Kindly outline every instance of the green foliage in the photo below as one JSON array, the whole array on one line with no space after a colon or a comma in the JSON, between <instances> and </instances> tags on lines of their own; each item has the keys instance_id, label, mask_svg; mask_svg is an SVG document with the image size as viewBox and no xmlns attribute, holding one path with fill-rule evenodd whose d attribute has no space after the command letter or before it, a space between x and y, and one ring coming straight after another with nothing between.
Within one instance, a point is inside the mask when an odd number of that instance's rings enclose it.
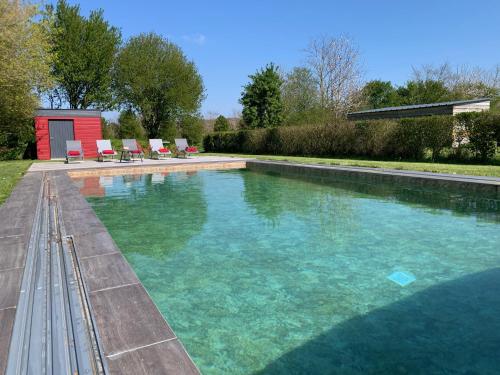
<instances>
[{"instance_id":1,"label":"green foliage","mask_svg":"<svg viewBox=\"0 0 500 375\"><path fill-rule=\"evenodd\" d=\"M190 145L198 145L202 143L203 137L203 120L198 116L192 115L188 115L183 118L180 123L181 132L181 136L186 139Z\"/></svg>"},{"instance_id":2,"label":"green foliage","mask_svg":"<svg viewBox=\"0 0 500 375\"><path fill-rule=\"evenodd\" d=\"M372 109L395 106L434 103L457 99L463 99L458 93L449 91L444 82L435 80L419 80L409 81L403 86L396 88L392 85L390 81L385 81L375 80L366 83L361 92L363 105L364 109Z\"/></svg>"},{"instance_id":3,"label":"green foliage","mask_svg":"<svg viewBox=\"0 0 500 375\"><path fill-rule=\"evenodd\" d=\"M216 119L214 125L214 131L219 132L227 131L230 130L230 125L228 120L223 115L219 115Z\"/></svg>"},{"instance_id":4,"label":"green foliage","mask_svg":"<svg viewBox=\"0 0 500 375\"><path fill-rule=\"evenodd\" d=\"M164 133L162 127L176 123L182 125L181 120L187 116L195 115L200 107L204 91L202 79L193 62L188 61L179 47L156 34L150 33L148 34L141 34L130 39L118 54L115 66L115 82L118 98L121 103L131 107L141 115L143 126L149 138L155 138Z\"/></svg>"},{"instance_id":5,"label":"green foliage","mask_svg":"<svg viewBox=\"0 0 500 375\"><path fill-rule=\"evenodd\" d=\"M401 102L401 99L398 94L396 88L395 89L390 81L373 80L366 83L362 90L361 94L365 105L365 109L372 109L395 106L399 106Z\"/></svg>"},{"instance_id":6,"label":"green foliage","mask_svg":"<svg viewBox=\"0 0 500 375\"><path fill-rule=\"evenodd\" d=\"M283 115L284 119L283 123L287 125L308 125L325 123L328 116L327 111L321 108L320 103L316 80L309 69L301 67L295 67L290 73L286 75L282 88Z\"/></svg>"},{"instance_id":7,"label":"green foliage","mask_svg":"<svg viewBox=\"0 0 500 375\"><path fill-rule=\"evenodd\" d=\"M473 151L483 162L495 156L498 136L498 131L500 120L500 116L488 113L469 112L471 113L461 113L456 116L456 120L464 127L468 136L470 142L470 146Z\"/></svg>"},{"instance_id":8,"label":"green foliage","mask_svg":"<svg viewBox=\"0 0 500 375\"><path fill-rule=\"evenodd\" d=\"M101 125L102 135L103 139L108 139L117 138L118 136L118 129L119 125L115 123L111 122L107 120L103 117L101 117Z\"/></svg>"},{"instance_id":9,"label":"green foliage","mask_svg":"<svg viewBox=\"0 0 500 375\"><path fill-rule=\"evenodd\" d=\"M452 146L454 133L455 122L453 116L432 116L428 117L424 117L420 119L423 127L423 133L425 146L431 150L432 154L432 160L436 160L444 148L448 148Z\"/></svg>"},{"instance_id":10,"label":"green foliage","mask_svg":"<svg viewBox=\"0 0 500 375\"><path fill-rule=\"evenodd\" d=\"M16 159L22 157L29 143L34 141L34 129L32 116L39 103L36 93L44 90L52 84L49 72L50 59L48 38L44 32L45 26L43 22L35 22L40 13L37 7L24 2L5 0L0 0L0 159Z\"/></svg>"},{"instance_id":11,"label":"green foliage","mask_svg":"<svg viewBox=\"0 0 500 375\"><path fill-rule=\"evenodd\" d=\"M397 93L400 98L402 105L423 104L447 101L448 100L452 99L451 93L442 81L426 80L424 81L410 81L404 86L398 88Z\"/></svg>"},{"instance_id":12,"label":"green foliage","mask_svg":"<svg viewBox=\"0 0 500 375\"><path fill-rule=\"evenodd\" d=\"M438 158L443 148L452 146L454 121L452 116L437 116L411 119L363 121L359 122L339 121L327 126L303 126L281 127L257 130L248 130L236 132L214 133L206 136L204 140L204 147L206 152L223 152L280 155L359 157L374 157L423 160L425 149L431 149L434 158Z\"/></svg>"},{"instance_id":13,"label":"green foliage","mask_svg":"<svg viewBox=\"0 0 500 375\"><path fill-rule=\"evenodd\" d=\"M65 101L69 104L70 108L81 108L98 107L102 109L111 109L114 105L111 87L112 81L111 71L115 55L121 42L120 31L104 20L102 10L91 11L88 19L80 15L80 9L78 5L70 5L64 0L59 0L54 13L50 12L53 22L50 33L52 48L52 52L55 57L52 68L52 72L57 82L57 87L52 96L58 97L60 102Z\"/></svg>"},{"instance_id":14,"label":"green foliage","mask_svg":"<svg viewBox=\"0 0 500 375\"><path fill-rule=\"evenodd\" d=\"M500 96L496 96L492 98L490 106L490 112L494 114L500 114Z\"/></svg>"},{"instance_id":15,"label":"green foliage","mask_svg":"<svg viewBox=\"0 0 500 375\"><path fill-rule=\"evenodd\" d=\"M168 141L172 143L173 144L174 143L174 139L179 135L178 131L177 126L174 122L169 122L161 124L159 137L166 141Z\"/></svg>"},{"instance_id":16,"label":"green foliage","mask_svg":"<svg viewBox=\"0 0 500 375\"><path fill-rule=\"evenodd\" d=\"M246 128L266 128L278 126L282 124L283 116L283 107L281 99L281 87L283 82L275 65L271 63L253 75L250 75L251 82L245 86L241 96L240 103L243 105L242 116Z\"/></svg>"},{"instance_id":17,"label":"green foliage","mask_svg":"<svg viewBox=\"0 0 500 375\"><path fill-rule=\"evenodd\" d=\"M144 137L144 129L142 128L140 120L137 116L133 111L129 109L124 111L120 113L118 121L119 122L118 133L118 137L122 139L128 139L132 138L139 139Z\"/></svg>"}]
</instances>

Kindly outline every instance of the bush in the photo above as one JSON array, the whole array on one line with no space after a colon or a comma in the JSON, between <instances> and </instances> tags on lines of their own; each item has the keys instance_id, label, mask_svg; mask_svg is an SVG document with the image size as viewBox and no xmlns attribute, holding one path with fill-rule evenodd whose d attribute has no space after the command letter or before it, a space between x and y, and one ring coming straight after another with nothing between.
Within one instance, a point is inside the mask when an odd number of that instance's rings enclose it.
<instances>
[{"instance_id":1,"label":"bush","mask_svg":"<svg viewBox=\"0 0 500 375\"><path fill-rule=\"evenodd\" d=\"M425 147L430 149L432 152L432 160L436 160L440 155L441 151L445 148L452 147L455 122L453 116L433 116L421 118L421 121Z\"/></svg>"},{"instance_id":2,"label":"bush","mask_svg":"<svg viewBox=\"0 0 500 375\"><path fill-rule=\"evenodd\" d=\"M477 157L478 157L483 161L493 158L495 156L499 130L500 116L488 113L476 113L473 112L469 113L461 113L456 116L457 121L464 128L470 143L470 147Z\"/></svg>"},{"instance_id":3,"label":"bush","mask_svg":"<svg viewBox=\"0 0 500 375\"><path fill-rule=\"evenodd\" d=\"M406 158L419 160L423 158L427 148L432 151L433 158L437 158L443 149L451 146L453 138L453 130L454 122L452 116L444 116L397 120L375 120L355 122L339 121L330 125L312 126L291 126L233 132L216 133L207 135L204 140L205 151L259 154L318 156Z\"/></svg>"}]
</instances>

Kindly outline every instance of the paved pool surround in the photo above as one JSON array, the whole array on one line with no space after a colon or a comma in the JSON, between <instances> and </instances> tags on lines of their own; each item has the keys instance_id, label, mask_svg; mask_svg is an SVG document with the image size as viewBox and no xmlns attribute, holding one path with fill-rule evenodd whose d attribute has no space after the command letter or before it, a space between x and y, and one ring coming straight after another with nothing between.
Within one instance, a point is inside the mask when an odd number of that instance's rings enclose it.
<instances>
[{"instance_id":1,"label":"paved pool surround","mask_svg":"<svg viewBox=\"0 0 500 375\"><path fill-rule=\"evenodd\" d=\"M97 169L80 167L61 170L58 163L47 163L27 173L18 184L9 198L0 208L0 303L0 375L5 371L28 245L44 173L48 175L56 189L66 234L73 236L77 255L81 268L82 277L88 291L91 310L96 326L106 363L106 370L111 373L138 374L156 373L195 374L199 371L166 321L161 315L108 232L69 176L134 174L141 173L190 171L200 169L247 168L254 171L268 172L326 181L346 177L368 182L393 183L420 188L443 189L474 194L496 201L500 200L500 179L496 178L439 174L369 168L324 166L224 158L216 160L200 157L196 161L184 162L176 160L162 165L155 164L140 165L136 163L123 167L108 164Z\"/></svg>"}]
</instances>

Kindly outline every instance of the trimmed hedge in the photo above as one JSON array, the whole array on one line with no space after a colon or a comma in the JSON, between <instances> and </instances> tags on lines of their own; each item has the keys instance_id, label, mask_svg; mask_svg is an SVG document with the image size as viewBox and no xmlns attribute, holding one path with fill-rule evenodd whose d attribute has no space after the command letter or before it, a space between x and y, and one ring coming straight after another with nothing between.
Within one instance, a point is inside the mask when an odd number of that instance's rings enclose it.
<instances>
[{"instance_id":1,"label":"trimmed hedge","mask_svg":"<svg viewBox=\"0 0 500 375\"><path fill-rule=\"evenodd\" d=\"M472 150L481 160L485 161L494 157L495 156L497 144L500 144L500 115L495 115L487 112L483 113L472 112L470 113L461 113L456 116L457 122L464 131L468 138Z\"/></svg>"},{"instance_id":2,"label":"trimmed hedge","mask_svg":"<svg viewBox=\"0 0 500 375\"><path fill-rule=\"evenodd\" d=\"M376 120L356 122L340 121L334 124L325 126L310 126L280 127L268 129L250 130L244 130L235 132L213 133L206 136L204 140L204 150L210 152L225 152L259 154L319 156L355 156L418 159L423 158L425 149L431 149L434 157L438 156L441 150L446 147L451 147L453 137L454 119L450 116L395 120Z\"/></svg>"},{"instance_id":3,"label":"trimmed hedge","mask_svg":"<svg viewBox=\"0 0 500 375\"><path fill-rule=\"evenodd\" d=\"M451 147L460 129L464 129L469 142L465 147L470 148L476 156L484 160L495 156L496 144L500 139L500 116L487 113L466 113L455 116L435 116L394 120L373 120L356 122L342 121L327 126L285 126L276 128L213 133L204 137L204 149L208 152L217 152L303 156L373 157L378 158L407 159L420 160L424 158L427 150L431 151L432 159L438 158L442 150ZM460 146L456 151L456 155L461 155L461 149L465 146Z\"/></svg>"}]
</instances>

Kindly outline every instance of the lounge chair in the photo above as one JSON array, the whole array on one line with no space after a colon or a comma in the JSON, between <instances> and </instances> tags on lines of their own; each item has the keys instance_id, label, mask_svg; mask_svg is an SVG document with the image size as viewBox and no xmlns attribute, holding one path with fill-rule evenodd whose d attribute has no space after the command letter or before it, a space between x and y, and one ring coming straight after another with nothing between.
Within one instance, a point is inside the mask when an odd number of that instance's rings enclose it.
<instances>
[{"instance_id":1,"label":"lounge chair","mask_svg":"<svg viewBox=\"0 0 500 375\"><path fill-rule=\"evenodd\" d=\"M98 156L98 161L100 161L104 162L104 158L107 157L111 157L112 160L117 154L116 151L112 148L110 140L109 139L107 140L96 140Z\"/></svg>"},{"instance_id":2,"label":"lounge chair","mask_svg":"<svg viewBox=\"0 0 500 375\"><path fill-rule=\"evenodd\" d=\"M152 159L154 154L159 160L161 156L171 156L171 151L167 148L163 146L163 144L162 139L150 139L149 142L151 150L150 158L151 157Z\"/></svg>"},{"instance_id":3,"label":"lounge chair","mask_svg":"<svg viewBox=\"0 0 500 375\"><path fill-rule=\"evenodd\" d=\"M143 157L144 155L142 150L139 146L136 140L137 139L122 139L123 149L123 150L128 151L130 156L133 161L135 156L137 156L140 158L141 162L143 161Z\"/></svg>"},{"instance_id":4,"label":"lounge chair","mask_svg":"<svg viewBox=\"0 0 500 375\"><path fill-rule=\"evenodd\" d=\"M83 161L84 155L82 147L81 142L80 140L67 140L66 143L66 163L69 163L70 158L71 159L79 159Z\"/></svg>"},{"instance_id":5,"label":"lounge chair","mask_svg":"<svg viewBox=\"0 0 500 375\"><path fill-rule=\"evenodd\" d=\"M183 139L175 139L175 143L177 148L178 155L183 155L183 157L188 157L189 155L199 153L198 149L197 148L193 146L189 146L186 139L182 138Z\"/></svg>"}]
</instances>

